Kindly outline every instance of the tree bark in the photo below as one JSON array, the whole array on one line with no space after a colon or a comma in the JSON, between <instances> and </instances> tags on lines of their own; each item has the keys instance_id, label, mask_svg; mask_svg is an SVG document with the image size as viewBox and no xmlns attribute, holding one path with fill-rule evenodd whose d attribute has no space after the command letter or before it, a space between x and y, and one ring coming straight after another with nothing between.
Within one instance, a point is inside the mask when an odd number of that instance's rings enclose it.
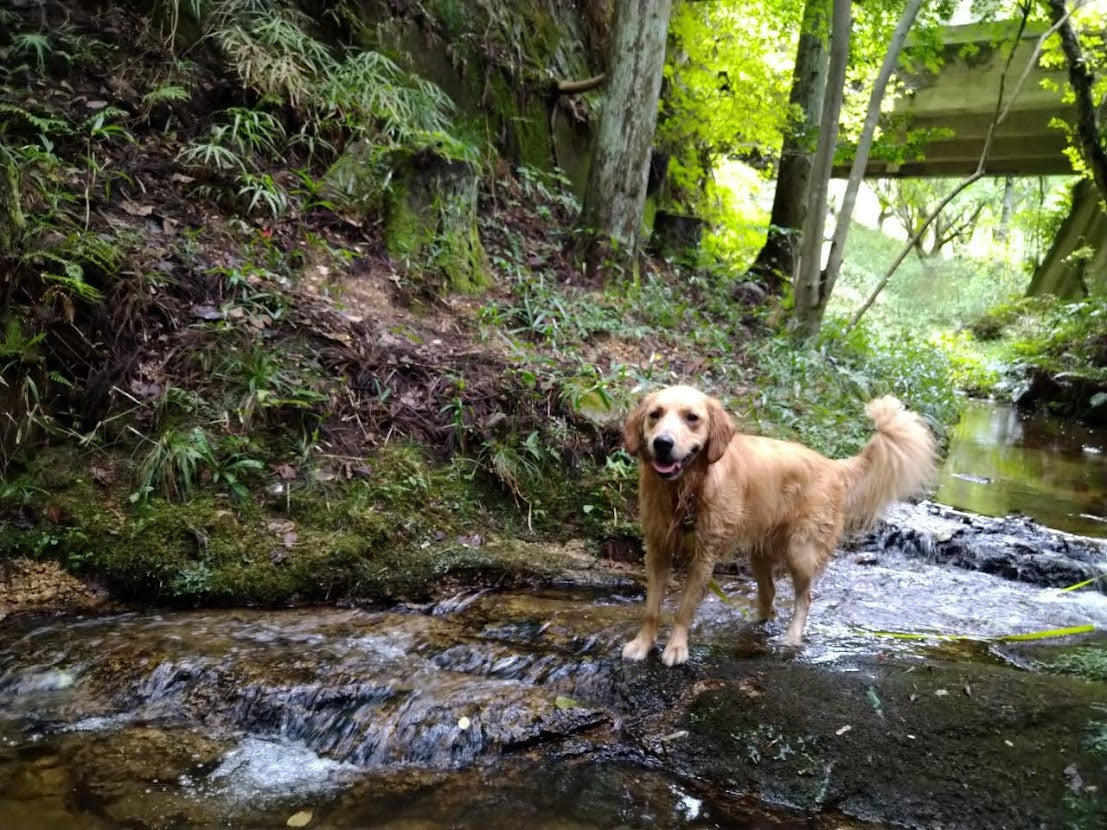
<instances>
[{"instance_id":1,"label":"tree bark","mask_svg":"<svg viewBox=\"0 0 1107 830\"><path fill-rule=\"evenodd\" d=\"M1050 15L1059 34L1068 69L1070 84L1074 92L1078 116L1077 130L1082 154L1102 199L1107 199L1107 152L1104 148L1100 131L1096 106L1092 94L1093 78L1083 54L1078 37L1073 28L1064 0L1046 0Z\"/></svg>"},{"instance_id":2,"label":"tree bark","mask_svg":"<svg viewBox=\"0 0 1107 830\"><path fill-rule=\"evenodd\" d=\"M894 31L872 89L865 119L853 160L841 208L838 214L826 268L821 277L816 311L818 324L820 324L828 301L840 272L857 195L864 176L881 110L881 106L887 85L898 62L909 31L915 20L925 0L909 0L906 5Z\"/></svg>"},{"instance_id":3,"label":"tree bark","mask_svg":"<svg viewBox=\"0 0 1107 830\"><path fill-rule=\"evenodd\" d=\"M1001 213L998 224L993 233L993 241L1007 242L1009 238L1011 217L1013 212L1014 200L1014 178L1010 176L1005 178L1004 192L1002 202Z\"/></svg>"},{"instance_id":4,"label":"tree bark","mask_svg":"<svg viewBox=\"0 0 1107 830\"><path fill-rule=\"evenodd\" d=\"M749 277L778 292L795 277L800 232L805 221L815 139L825 91L828 57L826 42L827 0L806 0L801 26L789 103L802 112L802 119L784 136L767 239L748 273Z\"/></svg>"},{"instance_id":5,"label":"tree bark","mask_svg":"<svg viewBox=\"0 0 1107 830\"><path fill-rule=\"evenodd\" d=\"M637 251L644 211L651 147L655 132L672 0L624 0L616 5L607 83L593 148L592 161L579 224L582 234L586 272L593 279L606 263L629 264Z\"/></svg>"},{"instance_id":6,"label":"tree bark","mask_svg":"<svg viewBox=\"0 0 1107 830\"><path fill-rule=\"evenodd\" d=\"M820 302L821 251L825 226L828 186L839 128L839 118L843 99L852 23L851 0L834 0L833 4L828 73L818 140L811 177L808 212L803 228L799 276L795 284L795 304L792 328L798 338L808 338L817 332L821 317Z\"/></svg>"}]
</instances>

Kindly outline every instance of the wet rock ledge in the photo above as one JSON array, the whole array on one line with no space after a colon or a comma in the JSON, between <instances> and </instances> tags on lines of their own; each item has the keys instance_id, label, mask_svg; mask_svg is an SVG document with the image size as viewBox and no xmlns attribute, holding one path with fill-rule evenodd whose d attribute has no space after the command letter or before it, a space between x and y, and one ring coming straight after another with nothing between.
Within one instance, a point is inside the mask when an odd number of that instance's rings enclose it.
<instances>
[{"instance_id":1,"label":"wet rock ledge","mask_svg":"<svg viewBox=\"0 0 1107 830\"><path fill-rule=\"evenodd\" d=\"M931 502L922 502L915 505L902 505L890 510L879 529L856 544L855 550L878 556L892 552L941 564L979 571L1008 579L1049 587L1061 588L1100 577L1094 585L1101 593L1107 593L1107 542L1049 529L1026 517L1017 515L995 518L978 515Z\"/></svg>"}]
</instances>

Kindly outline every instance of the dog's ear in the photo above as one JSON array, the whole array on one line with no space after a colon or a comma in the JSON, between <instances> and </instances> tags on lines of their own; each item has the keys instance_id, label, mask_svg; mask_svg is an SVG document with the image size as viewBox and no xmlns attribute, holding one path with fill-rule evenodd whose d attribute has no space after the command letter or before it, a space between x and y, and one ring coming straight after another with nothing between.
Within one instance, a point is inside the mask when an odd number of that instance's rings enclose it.
<instances>
[{"instance_id":1,"label":"dog's ear","mask_svg":"<svg viewBox=\"0 0 1107 830\"><path fill-rule=\"evenodd\" d=\"M732 419L717 399L712 398L708 399L708 428L705 449L708 463L715 463L721 459L735 434L735 429Z\"/></svg>"},{"instance_id":2,"label":"dog's ear","mask_svg":"<svg viewBox=\"0 0 1107 830\"><path fill-rule=\"evenodd\" d=\"M642 399L629 413L624 424L624 438L628 452L633 456L637 456L642 451L645 439L644 434L644 420L652 395Z\"/></svg>"}]
</instances>

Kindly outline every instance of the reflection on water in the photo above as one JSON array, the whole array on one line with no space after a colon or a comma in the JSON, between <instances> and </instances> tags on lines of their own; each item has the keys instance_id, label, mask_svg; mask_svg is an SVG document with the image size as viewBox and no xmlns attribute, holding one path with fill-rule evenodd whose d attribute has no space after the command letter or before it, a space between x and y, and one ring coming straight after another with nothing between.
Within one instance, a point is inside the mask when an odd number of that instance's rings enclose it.
<instances>
[{"instance_id":1,"label":"reflection on water","mask_svg":"<svg viewBox=\"0 0 1107 830\"><path fill-rule=\"evenodd\" d=\"M1051 527L1078 534L1107 538L1107 434L1072 421L1018 411L1011 407L982 402L971 402L953 433L949 454L941 473L936 500L955 507L998 517L1014 512L1023 513Z\"/></svg>"}]
</instances>

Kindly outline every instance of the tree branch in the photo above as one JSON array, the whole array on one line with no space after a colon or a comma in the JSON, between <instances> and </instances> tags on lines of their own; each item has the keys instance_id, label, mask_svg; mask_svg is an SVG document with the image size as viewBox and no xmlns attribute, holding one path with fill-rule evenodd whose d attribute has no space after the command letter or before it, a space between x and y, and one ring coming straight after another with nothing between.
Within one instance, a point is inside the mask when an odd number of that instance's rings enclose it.
<instances>
[{"instance_id":1,"label":"tree branch","mask_svg":"<svg viewBox=\"0 0 1107 830\"><path fill-rule=\"evenodd\" d=\"M1064 0L1046 0L1055 29L1059 31L1062 49L1065 55L1068 68L1070 85L1074 91L1078 117L1077 128L1082 154L1102 198L1107 199L1107 153L1101 140L1096 107L1092 95L1093 78L1082 52L1079 40L1069 20L1071 13L1066 8Z\"/></svg>"}]
</instances>

